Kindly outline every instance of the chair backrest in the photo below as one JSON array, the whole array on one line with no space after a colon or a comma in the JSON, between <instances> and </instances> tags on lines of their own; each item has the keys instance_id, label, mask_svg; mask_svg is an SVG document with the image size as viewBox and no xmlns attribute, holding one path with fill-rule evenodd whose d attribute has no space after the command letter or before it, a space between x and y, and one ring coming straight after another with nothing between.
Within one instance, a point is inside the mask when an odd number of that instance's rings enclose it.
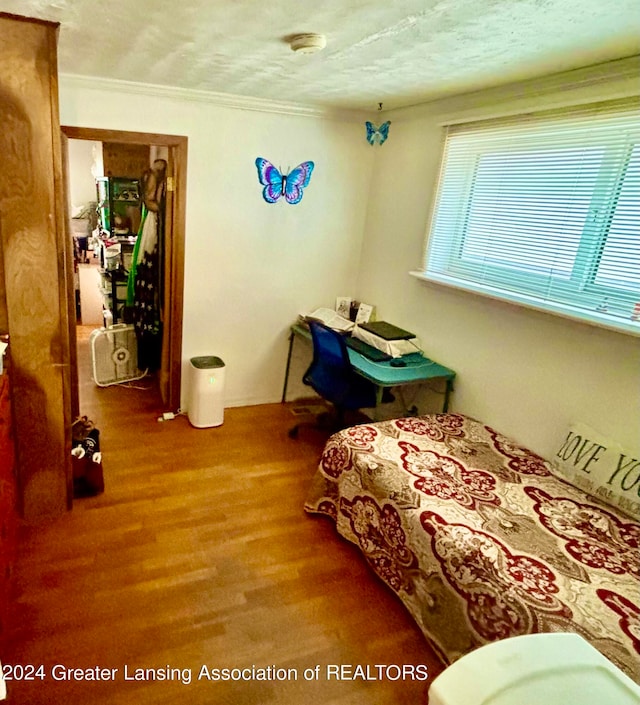
<instances>
[{"instance_id":1,"label":"chair backrest","mask_svg":"<svg viewBox=\"0 0 640 705\"><path fill-rule=\"evenodd\" d=\"M310 321L309 325L313 343L313 358L311 364L305 374L303 380L325 399L335 404L341 403L348 390L348 380L351 374L351 366L345 341L340 333L316 321Z\"/></svg>"},{"instance_id":2,"label":"chair backrest","mask_svg":"<svg viewBox=\"0 0 640 705\"><path fill-rule=\"evenodd\" d=\"M313 344L313 349L314 357L324 364L329 364L347 370L351 369L346 343L342 334L317 321L310 321L309 323Z\"/></svg>"},{"instance_id":3,"label":"chair backrest","mask_svg":"<svg viewBox=\"0 0 640 705\"><path fill-rule=\"evenodd\" d=\"M361 408L375 403L375 388L368 382L357 375L350 364L348 349L343 335L319 322L310 321L309 325L313 343L313 361L304 376L303 381L310 386L325 399L333 404L347 408Z\"/></svg>"}]
</instances>

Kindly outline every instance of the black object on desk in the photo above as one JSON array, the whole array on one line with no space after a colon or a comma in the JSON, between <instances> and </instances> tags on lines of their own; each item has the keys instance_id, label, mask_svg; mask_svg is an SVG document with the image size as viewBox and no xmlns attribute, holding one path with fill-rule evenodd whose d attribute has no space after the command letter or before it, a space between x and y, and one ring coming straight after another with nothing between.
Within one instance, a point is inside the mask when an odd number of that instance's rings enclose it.
<instances>
[{"instance_id":1,"label":"black object on desk","mask_svg":"<svg viewBox=\"0 0 640 705\"><path fill-rule=\"evenodd\" d=\"M347 346L368 358L374 361L386 361L391 360L392 356L372 346L357 338L350 336L345 338Z\"/></svg>"},{"instance_id":2,"label":"black object on desk","mask_svg":"<svg viewBox=\"0 0 640 705\"><path fill-rule=\"evenodd\" d=\"M375 321L366 323L359 324L359 327L366 331L376 335L386 340L392 341L395 340L405 340L415 338L415 334L405 330L385 321Z\"/></svg>"}]
</instances>

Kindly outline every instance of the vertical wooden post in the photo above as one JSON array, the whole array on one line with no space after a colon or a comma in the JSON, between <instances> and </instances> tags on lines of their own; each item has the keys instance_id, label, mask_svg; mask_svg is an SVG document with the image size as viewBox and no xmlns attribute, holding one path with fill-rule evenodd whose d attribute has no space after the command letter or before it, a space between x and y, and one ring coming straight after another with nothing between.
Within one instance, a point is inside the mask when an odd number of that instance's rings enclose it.
<instances>
[{"instance_id":1,"label":"vertical wooden post","mask_svg":"<svg viewBox=\"0 0 640 705\"><path fill-rule=\"evenodd\" d=\"M60 514L71 506L71 400L70 341L74 323L69 319L70 243L66 235L63 196L57 78L57 24L0 14L0 160L0 231L4 277L0 285L3 289L12 361L12 381L19 496L23 516L29 521Z\"/></svg>"}]
</instances>

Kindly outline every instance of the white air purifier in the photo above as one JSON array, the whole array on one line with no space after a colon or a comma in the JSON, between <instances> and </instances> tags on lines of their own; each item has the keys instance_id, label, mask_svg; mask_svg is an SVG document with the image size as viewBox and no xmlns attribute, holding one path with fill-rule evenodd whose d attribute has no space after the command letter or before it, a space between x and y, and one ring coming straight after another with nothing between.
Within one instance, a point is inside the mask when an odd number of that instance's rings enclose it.
<instances>
[{"instance_id":1,"label":"white air purifier","mask_svg":"<svg viewBox=\"0 0 640 705\"><path fill-rule=\"evenodd\" d=\"M92 361L93 379L97 385L103 387L132 381L142 378L147 371L139 371L137 363L137 341L134 326L127 324L116 324L107 328L102 328L92 331L90 338L90 345Z\"/></svg>"},{"instance_id":2,"label":"white air purifier","mask_svg":"<svg viewBox=\"0 0 640 705\"><path fill-rule=\"evenodd\" d=\"M189 368L189 378L187 412L190 423L197 428L213 427L222 425L224 418L224 400L225 364L219 357L211 356L191 357Z\"/></svg>"}]
</instances>

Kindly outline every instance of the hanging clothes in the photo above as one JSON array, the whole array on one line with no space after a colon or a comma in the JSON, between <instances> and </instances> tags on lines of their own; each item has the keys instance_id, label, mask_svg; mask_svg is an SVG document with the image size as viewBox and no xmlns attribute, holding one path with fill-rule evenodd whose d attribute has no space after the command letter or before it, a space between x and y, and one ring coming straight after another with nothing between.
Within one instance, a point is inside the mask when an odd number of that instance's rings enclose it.
<instances>
[{"instance_id":1,"label":"hanging clothes","mask_svg":"<svg viewBox=\"0 0 640 705\"><path fill-rule=\"evenodd\" d=\"M164 217L166 160L156 160L153 167L143 175L142 181L144 205L142 222L134 251L131 270L129 275L127 300L132 299L132 316L137 339L138 355L138 366L140 370L157 371L161 365L162 339L162 283L164 240Z\"/></svg>"}]
</instances>

